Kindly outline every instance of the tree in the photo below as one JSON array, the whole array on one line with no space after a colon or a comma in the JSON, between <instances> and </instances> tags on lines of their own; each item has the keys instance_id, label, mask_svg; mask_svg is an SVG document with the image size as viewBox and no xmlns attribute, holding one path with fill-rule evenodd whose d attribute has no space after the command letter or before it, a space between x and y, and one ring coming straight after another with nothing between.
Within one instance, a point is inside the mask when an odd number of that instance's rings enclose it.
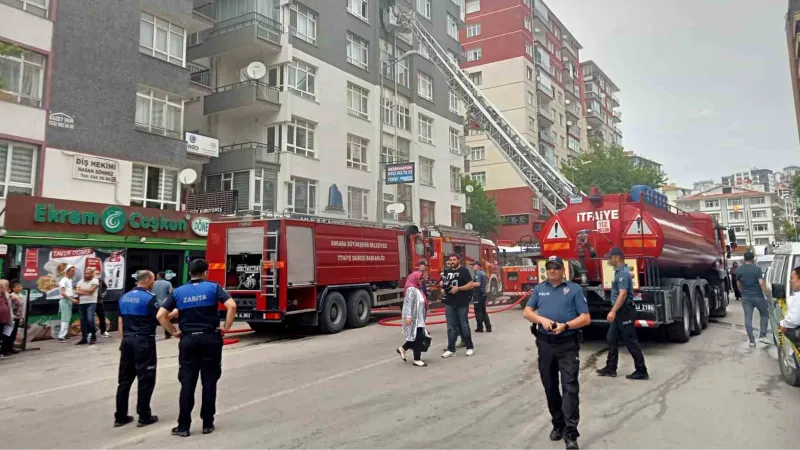
<instances>
[{"instance_id":1,"label":"tree","mask_svg":"<svg viewBox=\"0 0 800 450\"><path fill-rule=\"evenodd\" d=\"M17 56L22 52L19 48L13 45L0 42L0 56ZM4 81L1 75L0 78L0 89L4 89Z\"/></svg>"},{"instance_id":2,"label":"tree","mask_svg":"<svg viewBox=\"0 0 800 450\"><path fill-rule=\"evenodd\" d=\"M784 219L780 221L778 233L777 233L776 237L779 242L783 241L794 242L798 241L797 229L795 225L788 220Z\"/></svg>"},{"instance_id":3,"label":"tree","mask_svg":"<svg viewBox=\"0 0 800 450\"><path fill-rule=\"evenodd\" d=\"M486 236L491 232L495 232L497 227L501 226L501 219L495 202L493 198L487 195L481 184L473 180L468 176L462 177L462 189L466 196L467 206L464 218L465 223L470 223L475 231L478 231L482 236ZM472 192L468 192L467 186L473 187Z\"/></svg>"},{"instance_id":4,"label":"tree","mask_svg":"<svg viewBox=\"0 0 800 450\"><path fill-rule=\"evenodd\" d=\"M666 175L659 169L653 166L635 164L633 159L619 146L609 146L597 140L591 140L592 151L580 154L577 158L572 159L562 167L563 174L569 179L582 191L588 193L591 187L598 187L602 193L612 193L629 192L634 185L646 185L654 188L658 188L666 183Z\"/></svg>"}]
</instances>

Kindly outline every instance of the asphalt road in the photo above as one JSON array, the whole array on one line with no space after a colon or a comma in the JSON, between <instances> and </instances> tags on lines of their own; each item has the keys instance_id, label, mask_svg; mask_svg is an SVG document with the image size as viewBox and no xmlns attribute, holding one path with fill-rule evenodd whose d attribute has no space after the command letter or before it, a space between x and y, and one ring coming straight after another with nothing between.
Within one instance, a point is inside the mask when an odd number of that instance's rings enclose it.
<instances>
[{"instance_id":1,"label":"asphalt road","mask_svg":"<svg viewBox=\"0 0 800 450\"><path fill-rule=\"evenodd\" d=\"M225 348L217 407L217 432L207 436L200 435L199 390L191 437L185 439L169 436L177 415L177 340L159 341L159 370L153 409L162 422L146 428L112 428L119 342L116 336L89 348L52 342L34 343L42 349L0 360L0 446L7 448L253 448L564 448L548 440L550 421L536 366L535 345L518 308L492 316L495 333L475 335L476 355L468 358L460 348L457 357L445 360L439 357L446 338L444 325L432 326L433 344L426 358L430 366L419 369L401 361L394 350L402 342L399 329L375 325L334 335L278 334L270 336L243 336L240 343ZM773 345L750 350L741 325L742 309L735 303L727 316L684 345L645 339L644 349L651 375L649 382L599 378L593 372L604 364L605 343L591 339L582 346L580 443L582 448L797 448L800 435L796 419L800 413L800 390L782 383ZM632 372L631 358L622 350L620 374ZM135 387L130 408L135 411Z\"/></svg>"}]
</instances>

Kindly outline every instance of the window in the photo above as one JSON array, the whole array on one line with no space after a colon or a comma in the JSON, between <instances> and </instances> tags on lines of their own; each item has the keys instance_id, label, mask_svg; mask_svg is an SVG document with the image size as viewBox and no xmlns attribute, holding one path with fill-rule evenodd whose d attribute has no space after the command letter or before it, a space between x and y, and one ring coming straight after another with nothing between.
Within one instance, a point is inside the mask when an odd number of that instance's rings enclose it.
<instances>
[{"instance_id":1,"label":"window","mask_svg":"<svg viewBox=\"0 0 800 450\"><path fill-rule=\"evenodd\" d=\"M579 153L581 152L580 143L581 142L571 136L567 136L567 144L568 148L574 152Z\"/></svg>"},{"instance_id":2,"label":"window","mask_svg":"<svg viewBox=\"0 0 800 450\"><path fill-rule=\"evenodd\" d=\"M757 219L764 219L768 217L767 211L765 210L755 210L751 212L752 216L752 218Z\"/></svg>"},{"instance_id":3,"label":"window","mask_svg":"<svg viewBox=\"0 0 800 450\"><path fill-rule=\"evenodd\" d=\"M557 39L561 39L561 32L559 28L555 28L554 31L555 36Z\"/></svg>"},{"instance_id":4,"label":"window","mask_svg":"<svg viewBox=\"0 0 800 450\"><path fill-rule=\"evenodd\" d=\"M8 194L17 193L29 195L33 195L36 164L37 147L26 144L0 140L0 197L5 198Z\"/></svg>"},{"instance_id":5,"label":"window","mask_svg":"<svg viewBox=\"0 0 800 450\"><path fill-rule=\"evenodd\" d=\"M770 245L771 243L769 238L756 238L755 241L755 245Z\"/></svg>"},{"instance_id":6,"label":"window","mask_svg":"<svg viewBox=\"0 0 800 450\"><path fill-rule=\"evenodd\" d=\"M454 39L458 40L458 27L456 19L449 14L447 14L447 32L450 37Z\"/></svg>"},{"instance_id":7,"label":"window","mask_svg":"<svg viewBox=\"0 0 800 450\"><path fill-rule=\"evenodd\" d=\"M482 48L474 48L466 50L466 59L468 62L480 60L482 57Z\"/></svg>"},{"instance_id":8,"label":"window","mask_svg":"<svg viewBox=\"0 0 800 450\"><path fill-rule=\"evenodd\" d=\"M733 212L729 213L729 220L743 220L744 218L743 212Z\"/></svg>"},{"instance_id":9,"label":"window","mask_svg":"<svg viewBox=\"0 0 800 450\"><path fill-rule=\"evenodd\" d=\"M44 72L46 56L23 50L18 54L0 55L0 77L3 81L2 91L10 93L14 102L29 106L42 107Z\"/></svg>"},{"instance_id":10,"label":"window","mask_svg":"<svg viewBox=\"0 0 800 450\"><path fill-rule=\"evenodd\" d=\"M480 11L480 0L467 0L466 2L466 6L465 10L467 14L472 13L474 13Z\"/></svg>"},{"instance_id":11,"label":"window","mask_svg":"<svg viewBox=\"0 0 800 450\"><path fill-rule=\"evenodd\" d=\"M433 78L429 75L422 72L418 72L418 94L419 96L428 100L433 100Z\"/></svg>"},{"instance_id":12,"label":"window","mask_svg":"<svg viewBox=\"0 0 800 450\"><path fill-rule=\"evenodd\" d=\"M721 217L720 213L710 213L712 214L708 214L716 221L719 222L721 218Z\"/></svg>"},{"instance_id":13,"label":"window","mask_svg":"<svg viewBox=\"0 0 800 450\"><path fill-rule=\"evenodd\" d=\"M433 119L424 115L419 114L418 118L419 140L422 142L429 144L433 144Z\"/></svg>"},{"instance_id":14,"label":"window","mask_svg":"<svg viewBox=\"0 0 800 450\"><path fill-rule=\"evenodd\" d=\"M365 119L369 119L369 112L368 108L369 100L369 90L348 82L347 85L347 110L349 114Z\"/></svg>"},{"instance_id":15,"label":"window","mask_svg":"<svg viewBox=\"0 0 800 450\"><path fill-rule=\"evenodd\" d=\"M351 13L363 20L368 22L368 0L348 0L348 5L347 10Z\"/></svg>"},{"instance_id":16,"label":"window","mask_svg":"<svg viewBox=\"0 0 800 450\"><path fill-rule=\"evenodd\" d=\"M292 35L311 44L316 45L317 27L317 14L311 10L304 6L293 2L290 6L290 31Z\"/></svg>"},{"instance_id":17,"label":"window","mask_svg":"<svg viewBox=\"0 0 800 450\"><path fill-rule=\"evenodd\" d=\"M766 201L765 197L752 197L750 201L750 204L753 205L761 205L766 203Z\"/></svg>"},{"instance_id":18,"label":"window","mask_svg":"<svg viewBox=\"0 0 800 450\"><path fill-rule=\"evenodd\" d=\"M294 117L287 127L287 151L312 158L316 156L315 151L315 131L316 125L305 120Z\"/></svg>"},{"instance_id":19,"label":"window","mask_svg":"<svg viewBox=\"0 0 800 450\"><path fill-rule=\"evenodd\" d=\"M526 79L529 81L533 81L534 79L534 73L533 68L529 67L526 67Z\"/></svg>"},{"instance_id":20,"label":"window","mask_svg":"<svg viewBox=\"0 0 800 450\"><path fill-rule=\"evenodd\" d=\"M449 111L455 114L460 114L460 102L459 98L455 92L451 89L449 92Z\"/></svg>"},{"instance_id":21,"label":"window","mask_svg":"<svg viewBox=\"0 0 800 450\"><path fill-rule=\"evenodd\" d=\"M250 170L210 175L206 176L205 181L206 192L237 191L238 200L237 205L237 211L246 211L250 210L249 202L250 194ZM258 181L258 191L261 187L261 178ZM260 204L260 195L256 195L257 200Z\"/></svg>"},{"instance_id":22,"label":"window","mask_svg":"<svg viewBox=\"0 0 800 450\"><path fill-rule=\"evenodd\" d=\"M137 89L136 101L135 122L138 129L176 139L182 139L183 100L173 95L140 86Z\"/></svg>"},{"instance_id":23,"label":"window","mask_svg":"<svg viewBox=\"0 0 800 450\"><path fill-rule=\"evenodd\" d=\"M457 64L459 63L459 59L457 54L454 52L450 50L446 50L448 58L453 62Z\"/></svg>"},{"instance_id":24,"label":"window","mask_svg":"<svg viewBox=\"0 0 800 450\"><path fill-rule=\"evenodd\" d=\"M460 148L460 134L458 129L450 127L449 130L449 149L450 153L457 155L461 155Z\"/></svg>"},{"instance_id":25,"label":"window","mask_svg":"<svg viewBox=\"0 0 800 450\"><path fill-rule=\"evenodd\" d=\"M527 102L529 106L534 106L536 105L535 96L533 92L529 91L527 93Z\"/></svg>"},{"instance_id":26,"label":"window","mask_svg":"<svg viewBox=\"0 0 800 450\"><path fill-rule=\"evenodd\" d=\"M140 52L171 63L179 66L184 67L184 50L186 46L185 41L186 32L183 28L146 13L142 12L140 16L140 25L139 48Z\"/></svg>"},{"instance_id":27,"label":"window","mask_svg":"<svg viewBox=\"0 0 800 450\"><path fill-rule=\"evenodd\" d=\"M169 169L138 164L134 164L132 168L131 182L130 205L148 208L165 209L178 209L178 201L180 188L178 182L178 171Z\"/></svg>"},{"instance_id":28,"label":"window","mask_svg":"<svg viewBox=\"0 0 800 450\"><path fill-rule=\"evenodd\" d=\"M728 199L728 205L731 206L743 206L744 203L742 198L737 198L735 199Z\"/></svg>"},{"instance_id":29,"label":"window","mask_svg":"<svg viewBox=\"0 0 800 450\"><path fill-rule=\"evenodd\" d=\"M353 34L348 32L347 35L347 62L351 64L366 70L368 69L368 42L360 38Z\"/></svg>"},{"instance_id":30,"label":"window","mask_svg":"<svg viewBox=\"0 0 800 450\"><path fill-rule=\"evenodd\" d=\"M368 153L368 140L354 135L348 134L347 139L347 167L364 171L368 171L367 151Z\"/></svg>"},{"instance_id":31,"label":"window","mask_svg":"<svg viewBox=\"0 0 800 450\"><path fill-rule=\"evenodd\" d=\"M485 158L485 148L483 147L474 147L471 149L470 156L470 160L474 161L478 161L486 159Z\"/></svg>"},{"instance_id":32,"label":"window","mask_svg":"<svg viewBox=\"0 0 800 450\"><path fill-rule=\"evenodd\" d=\"M536 123L534 118L530 116L528 118L528 125L529 129L535 131L536 129Z\"/></svg>"},{"instance_id":33,"label":"window","mask_svg":"<svg viewBox=\"0 0 800 450\"><path fill-rule=\"evenodd\" d=\"M287 201L287 209L291 212L306 214L316 214L316 207L317 181L298 177L292 176L290 181L286 183L287 193L286 197Z\"/></svg>"},{"instance_id":34,"label":"window","mask_svg":"<svg viewBox=\"0 0 800 450\"><path fill-rule=\"evenodd\" d=\"M719 206L719 200L706 200L705 203L705 207L708 208L718 208Z\"/></svg>"},{"instance_id":35,"label":"window","mask_svg":"<svg viewBox=\"0 0 800 450\"><path fill-rule=\"evenodd\" d=\"M424 58L430 61L431 57L427 46L422 43L422 41L418 40L417 42L417 46L418 54Z\"/></svg>"},{"instance_id":36,"label":"window","mask_svg":"<svg viewBox=\"0 0 800 450\"><path fill-rule=\"evenodd\" d=\"M410 88L410 70L409 63L407 59L403 59L395 64L395 69L397 72L397 83L405 87Z\"/></svg>"},{"instance_id":37,"label":"window","mask_svg":"<svg viewBox=\"0 0 800 450\"><path fill-rule=\"evenodd\" d=\"M471 38L477 36L481 34L481 24L479 23L475 23L467 25L466 30L466 34L467 38Z\"/></svg>"},{"instance_id":38,"label":"window","mask_svg":"<svg viewBox=\"0 0 800 450\"><path fill-rule=\"evenodd\" d=\"M397 127L405 130L410 131L411 130L410 113L410 101L406 96L399 95L398 98L399 101L395 106L397 110Z\"/></svg>"},{"instance_id":39,"label":"window","mask_svg":"<svg viewBox=\"0 0 800 450\"><path fill-rule=\"evenodd\" d=\"M533 45L531 44L526 42L525 45L525 51L528 56L532 57L534 56L534 52Z\"/></svg>"},{"instance_id":40,"label":"window","mask_svg":"<svg viewBox=\"0 0 800 450\"><path fill-rule=\"evenodd\" d=\"M458 167L450 166L450 188L451 192L460 193L461 191L461 171Z\"/></svg>"},{"instance_id":41,"label":"window","mask_svg":"<svg viewBox=\"0 0 800 450\"><path fill-rule=\"evenodd\" d=\"M430 201L426 200L420 199L420 217L421 225L435 225L435 202Z\"/></svg>"},{"instance_id":42,"label":"window","mask_svg":"<svg viewBox=\"0 0 800 450\"><path fill-rule=\"evenodd\" d=\"M0 3L5 3L13 7L23 10L40 17L47 18L48 14L48 0L14 0L6 1L0 0Z\"/></svg>"},{"instance_id":43,"label":"window","mask_svg":"<svg viewBox=\"0 0 800 450\"><path fill-rule=\"evenodd\" d=\"M368 195L369 191L362 189L352 187L348 187L348 218L358 220L369 220L367 213L368 209L369 196Z\"/></svg>"},{"instance_id":44,"label":"window","mask_svg":"<svg viewBox=\"0 0 800 450\"><path fill-rule=\"evenodd\" d=\"M484 131L482 129L478 128L470 128L468 131L468 135L471 136L483 135L484 133Z\"/></svg>"},{"instance_id":45,"label":"window","mask_svg":"<svg viewBox=\"0 0 800 450\"><path fill-rule=\"evenodd\" d=\"M384 145L381 151L381 162L386 164L401 162L405 162L409 161L410 149L410 141L399 137L397 137L397 149L393 148L394 136L386 133L384 133Z\"/></svg>"},{"instance_id":46,"label":"window","mask_svg":"<svg viewBox=\"0 0 800 450\"><path fill-rule=\"evenodd\" d=\"M295 59L288 64L288 90L302 97L312 99L316 98L315 90L316 68L304 62Z\"/></svg>"},{"instance_id":47,"label":"window","mask_svg":"<svg viewBox=\"0 0 800 450\"><path fill-rule=\"evenodd\" d=\"M254 202L253 209L257 211L274 211L276 208L276 180L277 174L257 167L254 172Z\"/></svg>"},{"instance_id":48,"label":"window","mask_svg":"<svg viewBox=\"0 0 800 450\"><path fill-rule=\"evenodd\" d=\"M753 227L753 231L758 232L767 232L769 231L769 227L768 224L754 224Z\"/></svg>"},{"instance_id":49,"label":"window","mask_svg":"<svg viewBox=\"0 0 800 450\"><path fill-rule=\"evenodd\" d=\"M434 160L419 156L420 184L428 186L434 186Z\"/></svg>"},{"instance_id":50,"label":"window","mask_svg":"<svg viewBox=\"0 0 800 450\"><path fill-rule=\"evenodd\" d=\"M470 80L476 85L481 85L482 83L482 72L473 72L475 73L470 73L469 76Z\"/></svg>"},{"instance_id":51,"label":"window","mask_svg":"<svg viewBox=\"0 0 800 450\"><path fill-rule=\"evenodd\" d=\"M532 31L532 22L530 16L525 16L524 19L524 26L529 32Z\"/></svg>"},{"instance_id":52,"label":"window","mask_svg":"<svg viewBox=\"0 0 800 450\"><path fill-rule=\"evenodd\" d=\"M431 19L431 0L416 0L417 12L427 19Z\"/></svg>"},{"instance_id":53,"label":"window","mask_svg":"<svg viewBox=\"0 0 800 450\"><path fill-rule=\"evenodd\" d=\"M478 183L483 186L487 185L486 184L486 173L484 172L474 172L470 174L471 181L472 180Z\"/></svg>"},{"instance_id":54,"label":"window","mask_svg":"<svg viewBox=\"0 0 800 450\"><path fill-rule=\"evenodd\" d=\"M551 53L555 52L554 51L554 45L551 41L547 40L546 43L547 50Z\"/></svg>"}]
</instances>

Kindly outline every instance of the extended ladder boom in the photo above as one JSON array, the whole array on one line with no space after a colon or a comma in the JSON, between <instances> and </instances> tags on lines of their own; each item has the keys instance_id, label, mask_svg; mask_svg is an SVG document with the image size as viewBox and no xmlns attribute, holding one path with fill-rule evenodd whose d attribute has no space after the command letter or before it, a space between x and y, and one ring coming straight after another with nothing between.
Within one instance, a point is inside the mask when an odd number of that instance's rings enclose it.
<instances>
[{"instance_id":1,"label":"extended ladder boom","mask_svg":"<svg viewBox=\"0 0 800 450\"><path fill-rule=\"evenodd\" d=\"M390 23L410 29L419 42L427 49L433 62L444 76L450 88L465 102L468 116L479 124L492 141L496 144L513 168L534 191L548 210L554 213L568 205L569 197L576 193L576 187L548 163L542 155L512 126L507 122L498 109L493 106L472 82L467 74L449 57L441 46L416 19L416 14L413 10L403 11L396 7L390 10Z\"/></svg>"}]
</instances>

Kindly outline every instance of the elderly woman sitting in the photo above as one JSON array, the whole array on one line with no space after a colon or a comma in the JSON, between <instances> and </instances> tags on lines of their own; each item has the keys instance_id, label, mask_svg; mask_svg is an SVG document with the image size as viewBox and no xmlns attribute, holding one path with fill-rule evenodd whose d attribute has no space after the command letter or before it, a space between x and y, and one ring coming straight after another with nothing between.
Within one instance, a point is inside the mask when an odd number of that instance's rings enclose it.
<instances>
[{"instance_id":1,"label":"elderly woman sitting","mask_svg":"<svg viewBox=\"0 0 800 450\"><path fill-rule=\"evenodd\" d=\"M780 322L781 330L785 336L795 343L800 342L800 267L796 267L791 271L790 285L792 292L791 296L787 300L787 311L784 317Z\"/></svg>"}]
</instances>

